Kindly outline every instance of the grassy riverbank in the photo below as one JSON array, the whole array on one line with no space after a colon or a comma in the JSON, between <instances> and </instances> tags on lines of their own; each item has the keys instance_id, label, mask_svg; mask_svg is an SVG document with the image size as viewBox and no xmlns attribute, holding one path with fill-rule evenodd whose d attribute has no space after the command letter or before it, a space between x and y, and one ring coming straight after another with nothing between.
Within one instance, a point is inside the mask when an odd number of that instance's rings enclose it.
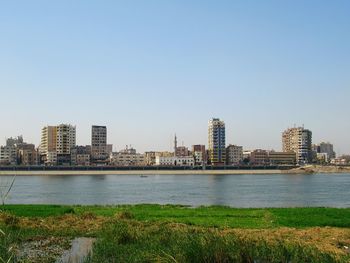
<instances>
[{"instance_id":1,"label":"grassy riverbank","mask_svg":"<svg viewBox=\"0 0 350 263\"><path fill-rule=\"evenodd\" d=\"M263 262L349 262L350 228L350 209L317 208L239 209L223 207L208 207L190 208L182 206L141 205L129 206L65 206L43 205L8 205L1 208L0 219L0 227L5 233L4 238L0 239L0 254L2 258L7 258L21 250L29 243L40 241L46 251L46 258L40 258L40 262L54 262L54 249L49 248L51 243L64 249L72 238L84 236L97 237L91 262L250 262L254 259L259 259ZM13 247L13 251L7 252L8 247ZM32 262L38 262L36 257Z\"/></svg>"}]
</instances>

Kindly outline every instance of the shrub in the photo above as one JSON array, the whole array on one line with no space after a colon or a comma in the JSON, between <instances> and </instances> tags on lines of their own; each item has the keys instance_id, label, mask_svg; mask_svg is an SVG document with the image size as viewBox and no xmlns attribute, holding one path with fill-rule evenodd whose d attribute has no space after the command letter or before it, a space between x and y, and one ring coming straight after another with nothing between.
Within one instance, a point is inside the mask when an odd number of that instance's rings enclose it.
<instances>
[{"instance_id":1,"label":"shrub","mask_svg":"<svg viewBox=\"0 0 350 263\"><path fill-rule=\"evenodd\" d=\"M134 214L132 212L128 211L122 211L116 214L116 216L117 219L127 220L134 219Z\"/></svg>"}]
</instances>

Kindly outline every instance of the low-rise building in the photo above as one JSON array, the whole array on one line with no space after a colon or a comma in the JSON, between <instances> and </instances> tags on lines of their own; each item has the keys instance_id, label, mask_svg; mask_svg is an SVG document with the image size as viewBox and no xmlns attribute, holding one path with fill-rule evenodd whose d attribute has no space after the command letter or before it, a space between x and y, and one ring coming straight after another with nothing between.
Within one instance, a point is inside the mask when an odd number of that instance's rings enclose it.
<instances>
[{"instance_id":1,"label":"low-rise building","mask_svg":"<svg viewBox=\"0 0 350 263\"><path fill-rule=\"evenodd\" d=\"M145 152L145 163L147 166L151 166L155 165L156 153L155 151L148 151L150 152Z\"/></svg>"},{"instance_id":2,"label":"low-rise building","mask_svg":"<svg viewBox=\"0 0 350 263\"><path fill-rule=\"evenodd\" d=\"M295 165L296 163L296 153L294 152L281 152L271 151L268 153L268 157L271 165Z\"/></svg>"},{"instance_id":3,"label":"low-rise building","mask_svg":"<svg viewBox=\"0 0 350 263\"><path fill-rule=\"evenodd\" d=\"M35 150L35 145L33 144L29 144L23 143L17 147L17 161L19 165L29 166L30 165L37 165L38 163L38 152L36 148Z\"/></svg>"},{"instance_id":4,"label":"low-rise building","mask_svg":"<svg viewBox=\"0 0 350 263\"><path fill-rule=\"evenodd\" d=\"M84 166L89 166L91 163L91 146L87 145L89 146L77 146L72 148L71 151L71 165Z\"/></svg>"},{"instance_id":5,"label":"low-rise building","mask_svg":"<svg viewBox=\"0 0 350 263\"><path fill-rule=\"evenodd\" d=\"M195 160L193 156L176 156L166 157L156 156L156 165L161 166L194 166L195 162Z\"/></svg>"},{"instance_id":6,"label":"low-rise building","mask_svg":"<svg viewBox=\"0 0 350 263\"><path fill-rule=\"evenodd\" d=\"M330 163L336 165L348 165L349 163L347 159L343 158L335 158L331 159Z\"/></svg>"},{"instance_id":7,"label":"low-rise building","mask_svg":"<svg viewBox=\"0 0 350 263\"><path fill-rule=\"evenodd\" d=\"M8 138L6 141L6 145L0 147L0 164L5 165L16 165L17 163L17 149L20 145L24 144L23 137L21 136L19 136L15 138Z\"/></svg>"},{"instance_id":8,"label":"low-rise building","mask_svg":"<svg viewBox=\"0 0 350 263\"><path fill-rule=\"evenodd\" d=\"M137 153L135 149L126 147L127 148L118 152L112 152L110 155L110 164L116 166L142 166L146 165L146 159L145 154L143 154Z\"/></svg>"},{"instance_id":9,"label":"low-rise building","mask_svg":"<svg viewBox=\"0 0 350 263\"><path fill-rule=\"evenodd\" d=\"M267 165L269 164L269 160L268 153L266 150L257 149L253 151L252 150L250 157L250 164L255 165Z\"/></svg>"},{"instance_id":10,"label":"low-rise building","mask_svg":"<svg viewBox=\"0 0 350 263\"><path fill-rule=\"evenodd\" d=\"M0 164L5 165L15 165L17 160L17 154L16 147L14 146L1 146L0 149Z\"/></svg>"},{"instance_id":11,"label":"low-rise building","mask_svg":"<svg viewBox=\"0 0 350 263\"><path fill-rule=\"evenodd\" d=\"M190 154L190 152L188 148L184 146L180 146L176 147L176 154L174 155L179 156L189 156Z\"/></svg>"},{"instance_id":12,"label":"low-rise building","mask_svg":"<svg viewBox=\"0 0 350 263\"><path fill-rule=\"evenodd\" d=\"M45 159L45 164L49 166L53 166L57 165L57 152L55 151L48 151L50 152L46 152Z\"/></svg>"},{"instance_id":13,"label":"low-rise building","mask_svg":"<svg viewBox=\"0 0 350 263\"><path fill-rule=\"evenodd\" d=\"M327 153L317 153L316 157L317 161L317 163L322 164L328 163L330 161L329 157Z\"/></svg>"},{"instance_id":14,"label":"low-rise building","mask_svg":"<svg viewBox=\"0 0 350 263\"><path fill-rule=\"evenodd\" d=\"M230 144L226 149L226 160L228 165L237 165L243 162L243 148L242 146L232 145Z\"/></svg>"},{"instance_id":15,"label":"low-rise building","mask_svg":"<svg viewBox=\"0 0 350 263\"><path fill-rule=\"evenodd\" d=\"M206 152L205 145L193 145L192 148L192 154L195 160L195 164L198 165L205 165L207 162L207 156Z\"/></svg>"}]
</instances>

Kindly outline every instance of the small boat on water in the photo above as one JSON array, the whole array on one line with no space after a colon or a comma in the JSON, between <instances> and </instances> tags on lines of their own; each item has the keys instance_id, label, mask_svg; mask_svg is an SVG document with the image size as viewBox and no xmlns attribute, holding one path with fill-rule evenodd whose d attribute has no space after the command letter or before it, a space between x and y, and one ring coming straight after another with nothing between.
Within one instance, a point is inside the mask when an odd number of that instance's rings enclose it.
<instances>
[{"instance_id":1,"label":"small boat on water","mask_svg":"<svg viewBox=\"0 0 350 263\"><path fill-rule=\"evenodd\" d=\"M140 175L141 178L147 178L149 176L145 175Z\"/></svg>"}]
</instances>

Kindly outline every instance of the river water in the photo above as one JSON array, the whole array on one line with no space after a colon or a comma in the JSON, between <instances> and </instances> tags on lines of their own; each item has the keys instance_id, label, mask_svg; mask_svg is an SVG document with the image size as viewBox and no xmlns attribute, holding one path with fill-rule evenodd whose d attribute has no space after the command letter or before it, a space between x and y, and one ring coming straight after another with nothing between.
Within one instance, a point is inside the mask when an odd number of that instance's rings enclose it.
<instances>
[{"instance_id":1,"label":"river water","mask_svg":"<svg viewBox=\"0 0 350 263\"><path fill-rule=\"evenodd\" d=\"M180 204L193 206L208 205L224 205L234 207L306 207L310 206L325 207L350 207L350 174L309 174L305 175L286 174L256 175L252 174L242 175L148 175L144 177L137 175L49 175L41 176L25 175L17 176L7 203L18 204L100 204L104 205L123 204L155 203L160 204ZM0 185L4 186L11 181L12 176L0 176Z\"/></svg>"}]
</instances>

